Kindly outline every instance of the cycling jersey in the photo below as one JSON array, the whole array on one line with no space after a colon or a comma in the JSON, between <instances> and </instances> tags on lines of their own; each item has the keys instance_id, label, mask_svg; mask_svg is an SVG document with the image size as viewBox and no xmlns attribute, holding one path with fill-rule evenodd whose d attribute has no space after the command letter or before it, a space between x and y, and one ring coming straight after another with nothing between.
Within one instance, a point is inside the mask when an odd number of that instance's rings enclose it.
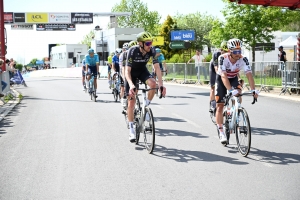
<instances>
[{"instance_id":1,"label":"cycling jersey","mask_svg":"<svg viewBox=\"0 0 300 200\"><path fill-rule=\"evenodd\" d=\"M218 69L217 74L221 75L222 73L226 72L228 78L232 78L236 77L240 70L244 67L244 70L245 74L250 73L252 73L251 68L251 67L249 64L247 57L242 57L244 56L240 55L240 59L235 62L237 63L232 64L229 59L230 53L226 53L221 55L220 55L218 59L219 65Z\"/></svg>"},{"instance_id":2,"label":"cycling jersey","mask_svg":"<svg viewBox=\"0 0 300 200\"><path fill-rule=\"evenodd\" d=\"M114 65L116 72L119 72L120 71L119 62L119 58L116 54L112 59L112 61Z\"/></svg>"},{"instance_id":3,"label":"cycling jersey","mask_svg":"<svg viewBox=\"0 0 300 200\"><path fill-rule=\"evenodd\" d=\"M216 76L216 72L215 67L219 66L218 65L218 58L221 54L221 52L214 52L213 57L212 55L212 59L210 63L210 85L213 86L215 85Z\"/></svg>"},{"instance_id":4,"label":"cycling jersey","mask_svg":"<svg viewBox=\"0 0 300 200\"><path fill-rule=\"evenodd\" d=\"M131 69L140 70L147 69L146 67L147 63L152 56L153 60L153 64L157 64L158 62L158 61L156 57L156 52L154 48L152 46L149 52L147 52L144 56L140 50L139 46L132 46L128 51L127 57L126 66L133 68Z\"/></svg>"},{"instance_id":5,"label":"cycling jersey","mask_svg":"<svg viewBox=\"0 0 300 200\"><path fill-rule=\"evenodd\" d=\"M108 56L108 62L106 63L111 64L112 64L112 56Z\"/></svg>"},{"instance_id":6,"label":"cycling jersey","mask_svg":"<svg viewBox=\"0 0 300 200\"><path fill-rule=\"evenodd\" d=\"M85 57L85 63L88 65L94 67L92 66L96 66L96 63L99 63L99 56L96 54L95 53L93 57L90 57L90 56L88 53Z\"/></svg>"},{"instance_id":7,"label":"cycling jersey","mask_svg":"<svg viewBox=\"0 0 300 200\"><path fill-rule=\"evenodd\" d=\"M165 61L164 55L161 53L160 54L157 58L158 62L161 63L164 61Z\"/></svg>"}]
</instances>

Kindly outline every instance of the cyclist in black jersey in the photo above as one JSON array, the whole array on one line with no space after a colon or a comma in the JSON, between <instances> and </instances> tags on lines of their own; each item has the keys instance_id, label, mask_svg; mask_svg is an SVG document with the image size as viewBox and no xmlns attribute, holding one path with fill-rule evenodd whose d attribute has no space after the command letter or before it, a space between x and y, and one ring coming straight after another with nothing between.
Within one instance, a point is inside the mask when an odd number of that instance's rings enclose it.
<instances>
[{"instance_id":1,"label":"cyclist in black jersey","mask_svg":"<svg viewBox=\"0 0 300 200\"><path fill-rule=\"evenodd\" d=\"M138 45L132 47L128 50L127 57L125 72L126 81L125 86L126 92L128 95L128 106L127 111L130 130L129 137L130 142L135 142L135 131L133 126L133 122L135 101L135 94L137 92L135 89L136 78L143 82L147 84L151 88L156 88L156 81L147 69L146 64L152 56L153 63L158 79L158 85L164 97L166 93L166 89L163 86L161 73L158 61L156 57L156 53L155 48L152 47L152 42L153 38L151 34L147 32L143 32L137 35ZM151 90L148 92L148 96L146 100L146 104L149 105L155 94L155 90ZM146 119L147 121L147 114ZM149 115L148 118L149 121Z\"/></svg>"}]
</instances>

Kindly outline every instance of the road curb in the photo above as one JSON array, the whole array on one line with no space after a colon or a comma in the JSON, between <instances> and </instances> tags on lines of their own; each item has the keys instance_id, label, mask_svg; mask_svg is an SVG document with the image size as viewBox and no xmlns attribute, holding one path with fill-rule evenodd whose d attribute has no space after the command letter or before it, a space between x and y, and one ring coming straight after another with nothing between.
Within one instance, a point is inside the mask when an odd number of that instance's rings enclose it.
<instances>
[{"instance_id":1,"label":"road curb","mask_svg":"<svg viewBox=\"0 0 300 200\"><path fill-rule=\"evenodd\" d=\"M262 91L259 95L262 96L268 97L281 99L288 100L296 101L300 102L300 96L295 96L297 97L293 96L289 95L290 96L285 96L284 94L282 95L271 93L267 93ZM168 85L172 85L185 87L189 87L205 89L210 90L210 87L208 86L199 85L191 84L182 84L176 83L164 82L164 84Z\"/></svg>"},{"instance_id":2,"label":"road curb","mask_svg":"<svg viewBox=\"0 0 300 200\"><path fill-rule=\"evenodd\" d=\"M20 99L19 97L20 93L16 90L15 89L11 89L14 94L17 97L13 100L11 100L4 104L0 109L0 122L7 116L14 107L20 103Z\"/></svg>"}]
</instances>

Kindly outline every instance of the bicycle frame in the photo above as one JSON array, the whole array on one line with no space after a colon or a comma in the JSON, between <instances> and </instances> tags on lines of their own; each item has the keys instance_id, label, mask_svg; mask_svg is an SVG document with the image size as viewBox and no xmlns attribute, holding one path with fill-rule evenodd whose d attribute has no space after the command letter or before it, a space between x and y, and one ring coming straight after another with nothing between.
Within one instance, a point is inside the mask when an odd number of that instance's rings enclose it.
<instances>
[{"instance_id":1,"label":"bicycle frame","mask_svg":"<svg viewBox=\"0 0 300 200\"><path fill-rule=\"evenodd\" d=\"M233 111L231 114L231 121L229 123L229 128L230 130L234 130L235 129L236 121L238 118L238 112L237 112L238 110L241 106L240 98L239 98L235 96L230 96L232 97L228 100L231 100L232 105L231 106L232 108L229 109L232 109L233 107ZM224 107L226 108L226 112L227 112L229 104L229 101L228 104Z\"/></svg>"},{"instance_id":2,"label":"bicycle frame","mask_svg":"<svg viewBox=\"0 0 300 200\"><path fill-rule=\"evenodd\" d=\"M139 128L139 131L141 132L143 131L142 127L143 129L142 125L144 122L145 109L146 105L145 107L146 103L146 90L142 89L142 99L141 112L141 116L139 122L139 126L138 124Z\"/></svg>"}]
</instances>

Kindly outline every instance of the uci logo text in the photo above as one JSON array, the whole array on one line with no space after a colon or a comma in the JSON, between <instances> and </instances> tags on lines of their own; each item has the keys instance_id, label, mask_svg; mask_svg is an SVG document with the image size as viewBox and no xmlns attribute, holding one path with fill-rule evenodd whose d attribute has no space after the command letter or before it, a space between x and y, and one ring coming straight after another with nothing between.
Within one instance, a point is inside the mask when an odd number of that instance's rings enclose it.
<instances>
[{"instance_id":1,"label":"uci logo text","mask_svg":"<svg viewBox=\"0 0 300 200\"><path fill-rule=\"evenodd\" d=\"M31 17L32 21L36 21L37 22L43 19L41 15L32 15Z\"/></svg>"}]
</instances>

